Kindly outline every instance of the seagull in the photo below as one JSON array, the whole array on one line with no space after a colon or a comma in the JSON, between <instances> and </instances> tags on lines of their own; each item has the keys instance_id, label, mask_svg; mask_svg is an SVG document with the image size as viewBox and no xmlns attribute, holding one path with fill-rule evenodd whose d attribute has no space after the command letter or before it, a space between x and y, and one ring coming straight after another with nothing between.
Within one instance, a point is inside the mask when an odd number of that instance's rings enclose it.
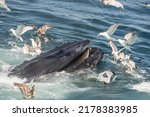
<instances>
[{"instance_id":1,"label":"seagull","mask_svg":"<svg viewBox=\"0 0 150 117\"><path fill-rule=\"evenodd\" d=\"M131 71L136 68L136 66L135 62L131 60L131 55L126 55L125 58L125 60L127 64L126 64L129 68Z\"/></svg>"},{"instance_id":2,"label":"seagull","mask_svg":"<svg viewBox=\"0 0 150 117\"><path fill-rule=\"evenodd\" d=\"M118 51L117 47L115 45L112 41L109 41L108 43L112 50L112 54L114 58L114 62L116 63L117 61L121 59L120 53L122 53L120 52L126 48L123 48Z\"/></svg>"},{"instance_id":3,"label":"seagull","mask_svg":"<svg viewBox=\"0 0 150 117\"><path fill-rule=\"evenodd\" d=\"M28 98L33 98L35 95L35 85L34 85L31 87L30 87L27 85L23 83L18 83L14 82L14 84L13 82L14 86L18 87L21 91L21 92L26 100Z\"/></svg>"},{"instance_id":4,"label":"seagull","mask_svg":"<svg viewBox=\"0 0 150 117\"><path fill-rule=\"evenodd\" d=\"M24 46L22 48L22 52L25 54L29 54L30 52L30 46L26 44L24 44Z\"/></svg>"},{"instance_id":5,"label":"seagull","mask_svg":"<svg viewBox=\"0 0 150 117\"><path fill-rule=\"evenodd\" d=\"M108 5L115 6L115 7L124 9L124 7L122 3L117 0L100 0L103 4Z\"/></svg>"},{"instance_id":6,"label":"seagull","mask_svg":"<svg viewBox=\"0 0 150 117\"><path fill-rule=\"evenodd\" d=\"M9 9L5 1L6 0L0 0L0 6L1 8L5 8L6 10L10 12L11 11L10 8Z\"/></svg>"},{"instance_id":7,"label":"seagull","mask_svg":"<svg viewBox=\"0 0 150 117\"><path fill-rule=\"evenodd\" d=\"M132 70L137 68L135 62L131 60L131 55L124 55L124 57L121 62L121 64L124 64L122 65L127 66L130 71L134 71Z\"/></svg>"},{"instance_id":8,"label":"seagull","mask_svg":"<svg viewBox=\"0 0 150 117\"><path fill-rule=\"evenodd\" d=\"M39 38L35 41L32 37L30 40L31 40L32 46L34 48L40 48L41 46L41 40Z\"/></svg>"},{"instance_id":9,"label":"seagull","mask_svg":"<svg viewBox=\"0 0 150 117\"><path fill-rule=\"evenodd\" d=\"M129 59L127 62L127 64L126 64L130 71L132 71L137 68L135 62Z\"/></svg>"},{"instance_id":10,"label":"seagull","mask_svg":"<svg viewBox=\"0 0 150 117\"><path fill-rule=\"evenodd\" d=\"M38 38L36 41L32 38L30 39L32 44L31 50L36 52L38 55L41 54L42 50L41 52L41 40Z\"/></svg>"},{"instance_id":11,"label":"seagull","mask_svg":"<svg viewBox=\"0 0 150 117\"><path fill-rule=\"evenodd\" d=\"M150 3L144 3L145 6L150 7Z\"/></svg>"},{"instance_id":12,"label":"seagull","mask_svg":"<svg viewBox=\"0 0 150 117\"><path fill-rule=\"evenodd\" d=\"M22 52L25 54L36 55L40 55L41 53L42 52L40 47L36 47L36 48L32 46L25 44L24 45L22 48Z\"/></svg>"},{"instance_id":13,"label":"seagull","mask_svg":"<svg viewBox=\"0 0 150 117\"><path fill-rule=\"evenodd\" d=\"M130 32L125 35L123 39L118 39L117 41L125 48L131 51L130 47L129 46L134 44L137 39L137 34L134 30L134 32Z\"/></svg>"},{"instance_id":14,"label":"seagull","mask_svg":"<svg viewBox=\"0 0 150 117\"><path fill-rule=\"evenodd\" d=\"M20 26L19 24L15 30L14 29L10 29L10 33L11 31L14 36L22 41L23 41L22 37L20 36L22 35L26 32L30 30L32 30L36 27L34 26L28 26L24 24L21 24Z\"/></svg>"},{"instance_id":15,"label":"seagull","mask_svg":"<svg viewBox=\"0 0 150 117\"><path fill-rule=\"evenodd\" d=\"M108 84L112 82L116 77L116 76L115 72L114 72L110 70L107 70L99 74L97 78L96 79L100 81L102 81L106 84Z\"/></svg>"},{"instance_id":16,"label":"seagull","mask_svg":"<svg viewBox=\"0 0 150 117\"><path fill-rule=\"evenodd\" d=\"M112 37L112 36L120 24L113 24L113 26L112 24L106 32L101 32L97 35L98 37L101 36L105 37L108 41L112 40L110 41L116 41L116 39Z\"/></svg>"},{"instance_id":17,"label":"seagull","mask_svg":"<svg viewBox=\"0 0 150 117\"><path fill-rule=\"evenodd\" d=\"M42 35L46 35L45 34L48 29L54 28L49 24L45 24L47 25L44 25L38 28L37 33L37 34L40 38Z\"/></svg>"}]
</instances>

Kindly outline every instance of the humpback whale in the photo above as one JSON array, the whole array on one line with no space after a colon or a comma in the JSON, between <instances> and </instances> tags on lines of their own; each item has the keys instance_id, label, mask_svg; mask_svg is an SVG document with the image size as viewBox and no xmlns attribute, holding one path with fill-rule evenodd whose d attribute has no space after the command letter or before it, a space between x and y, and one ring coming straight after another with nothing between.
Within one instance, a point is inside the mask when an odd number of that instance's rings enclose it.
<instances>
[{"instance_id":1,"label":"humpback whale","mask_svg":"<svg viewBox=\"0 0 150 117\"><path fill-rule=\"evenodd\" d=\"M9 76L16 76L20 78L27 78L29 81L31 78L35 78L49 73L55 72L58 72L64 70L68 72L72 72L76 70L84 69L89 68L95 68L96 66L100 61L103 57L103 51L99 48L92 48L94 47L89 48L90 42L89 40L83 40L81 41L77 41L64 43L44 53L43 53L36 57L28 61L24 61L21 65L19 65L12 69L8 75Z\"/></svg>"}]
</instances>

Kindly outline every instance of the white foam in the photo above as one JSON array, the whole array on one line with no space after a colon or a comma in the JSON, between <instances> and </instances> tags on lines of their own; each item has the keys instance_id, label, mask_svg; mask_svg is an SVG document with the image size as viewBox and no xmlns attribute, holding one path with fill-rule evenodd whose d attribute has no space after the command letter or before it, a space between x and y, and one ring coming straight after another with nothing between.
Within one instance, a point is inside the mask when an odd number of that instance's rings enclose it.
<instances>
[{"instance_id":1,"label":"white foam","mask_svg":"<svg viewBox=\"0 0 150 117\"><path fill-rule=\"evenodd\" d=\"M150 93L150 82L141 82L143 83L136 84L132 86L131 85L131 89L136 90L140 92L143 92Z\"/></svg>"},{"instance_id":2,"label":"white foam","mask_svg":"<svg viewBox=\"0 0 150 117\"><path fill-rule=\"evenodd\" d=\"M1 72L0 73L0 77L1 75L0 80L0 84L9 85L10 86L15 82L24 82L25 80L26 79L23 80L16 77L11 78L7 76L8 74L9 73Z\"/></svg>"}]
</instances>

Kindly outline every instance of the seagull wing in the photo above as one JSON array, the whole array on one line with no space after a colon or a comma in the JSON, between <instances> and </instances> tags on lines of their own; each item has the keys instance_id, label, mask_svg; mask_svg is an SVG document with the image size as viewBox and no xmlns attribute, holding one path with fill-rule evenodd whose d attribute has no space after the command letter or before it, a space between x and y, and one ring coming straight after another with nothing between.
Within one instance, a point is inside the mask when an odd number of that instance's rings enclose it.
<instances>
[{"instance_id":1,"label":"seagull wing","mask_svg":"<svg viewBox=\"0 0 150 117\"><path fill-rule=\"evenodd\" d=\"M116 30L120 24L115 24L111 25L107 31L106 31L109 35L113 35Z\"/></svg>"},{"instance_id":2,"label":"seagull wing","mask_svg":"<svg viewBox=\"0 0 150 117\"><path fill-rule=\"evenodd\" d=\"M11 11L8 7L5 1L6 0L0 0L0 7L5 8L7 11Z\"/></svg>"},{"instance_id":3,"label":"seagull wing","mask_svg":"<svg viewBox=\"0 0 150 117\"><path fill-rule=\"evenodd\" d=\"M5 0L0 0L0 4L4 6L6 5L6 4Z\"/></svg>"},{"instance_id":4,"label":"seagull wing","mask_svg":"<svg viewBox=\"0 0 150 117\"><path fill-rule=\"evenodd\" d=\"M129 45L130 45L134 44L137 39L137 33L135 32L129 32L131 33L127 33L124 37L125 41L126 39L126 44Z\"/></svg>"},{"instance_id":5,"label":"seagull wing","mask_svg":"<svg viewBox=\"0 0 150 117\"><path fill-rule=\"evenodd\" d=\"M110 40L109 44L112 49L112 51L113 51L117 52L118 50L114 43L111 41Z\"/></svg>"},{"instance_id":6,"label":"seagull wing","mask_svg":"<svg viewBox=\"0 0 150 117\"><path fill-rule=\"evenodd\" d=\"M25 25L21 24L22 25L18 25L16 31L15 29L16 34L21 35L22 32Z\"/></svg>"},{"instance_id":7,"label":"seagull wing","mask_svg":"<svg viewBox=\"0 0 150 117\"><path fill-rule=\"evenodd\" d=\"M119 53L125 49L126 48L123 48L119 50L118 53Z\"/></svg>"},{"instance_id":8,"label":"seagull wing","mask_svg":"<svg viewBox=\"0 0 150 117\"><path fill-rule=\"evenodd\" d=\"M114 0L110 1L112 2L109 2L109 6L110 5L114 6L118 8L121 7L123 9L124 9L123 4L118 1Z\"/></svg>"},{"instance_id":9,"label":"seagull wing","mask_svg":"<svg viewBox=\"0 0 150 117\"><path fill-rule=\"evenodd\" d=\"M21 34L21 35L30 30L33 30L34 29L33 26L24 26L22 31Z\"/></svg>"}]
</instances>

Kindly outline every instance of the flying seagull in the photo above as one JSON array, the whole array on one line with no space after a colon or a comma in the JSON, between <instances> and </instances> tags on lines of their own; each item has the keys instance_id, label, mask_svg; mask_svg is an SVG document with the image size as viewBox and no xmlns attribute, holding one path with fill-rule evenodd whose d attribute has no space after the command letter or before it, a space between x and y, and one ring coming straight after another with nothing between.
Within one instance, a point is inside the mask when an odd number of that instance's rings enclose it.
<instances>
[{"instance_id":1,"label":"flying seagull","mask_svg":"<svg viewBox=\"0 0 150 117\"><path fill-rule=\"evenodd\" d=\"M134 30L134 32L130 32L125 35L123 39L118 39L117 41L125 48L131 51L130 47L129 46L134 44L137 39L137 34Z\"/></svg>"},{"instance_id":2,"label":"flying seagull","mask_svg":"<svg viewBox=\"0 0 150 117\"><path fill-rule=\"evenodd\" d=\"M45 24L47 25L44 25L38 28L37 33L38 36L40 37L45 34L47 30L52 28L54 27L49 24Z\"/></svg>"},{"instance_id":3,"label":"flying seagull","mask_svg":"<svg viewBox=\"0 0 150 117\"><path fill-rule=\"evenodd\" d=\"M116 39L111 36L113 35L120 24L113 24L113 26L112 24L106 32L101 32L97 35L98 37L101 36L105 37L108 41L116 41Z\"/></svg>"},{"instance_id":4,"label":"flying seagull","mask_svg":"<svg viewBox=\"0 0 150 117\"><path fill-rule=\"evenodd\" d=\"M121 54L120 54L123 49L124 51L124 48L123 48L118 51L118 49L112 41L109 41L108 43L110 46L112 50L112 54L114 58L114 62L116 62L121 59Z\"/></svg>"},{"instance_id":5,"label":"flying seagull","mask_svg":"<svg viewBox=\"0 0 150 117\"><path fill-rule=\"evenodd\" d=\"M11 11L10 8L9 9L5 1L6 0L0 0L0 7L5 9L10 12Z\"/></svg>"},{"instance_id":6,"label":"flying seagull","mask_svg":"<svg viewBox=\"0 0 150 117\"><path fill-rule=\"evenodd\" d=\"M23 41L22 37L20 36L22 35L26 32L30 30L32 30L36 27L34 26L28 26L24 24L20 24L22 25L18 25L16 29L10 29L10 33L11 31L14 36L22 41Z\"/></svg>"},{"instance_id":7,"label":"flying seagull","mask_svg":"<svg viewBox=\"0 0 150 117\"><path fill-rule=\"evenodd\" d=\"M124 9L124 7L122 3L117 0L100 0L103 4L108 5L115 6L115 7Z\"/></svg>"}]
</instances>

